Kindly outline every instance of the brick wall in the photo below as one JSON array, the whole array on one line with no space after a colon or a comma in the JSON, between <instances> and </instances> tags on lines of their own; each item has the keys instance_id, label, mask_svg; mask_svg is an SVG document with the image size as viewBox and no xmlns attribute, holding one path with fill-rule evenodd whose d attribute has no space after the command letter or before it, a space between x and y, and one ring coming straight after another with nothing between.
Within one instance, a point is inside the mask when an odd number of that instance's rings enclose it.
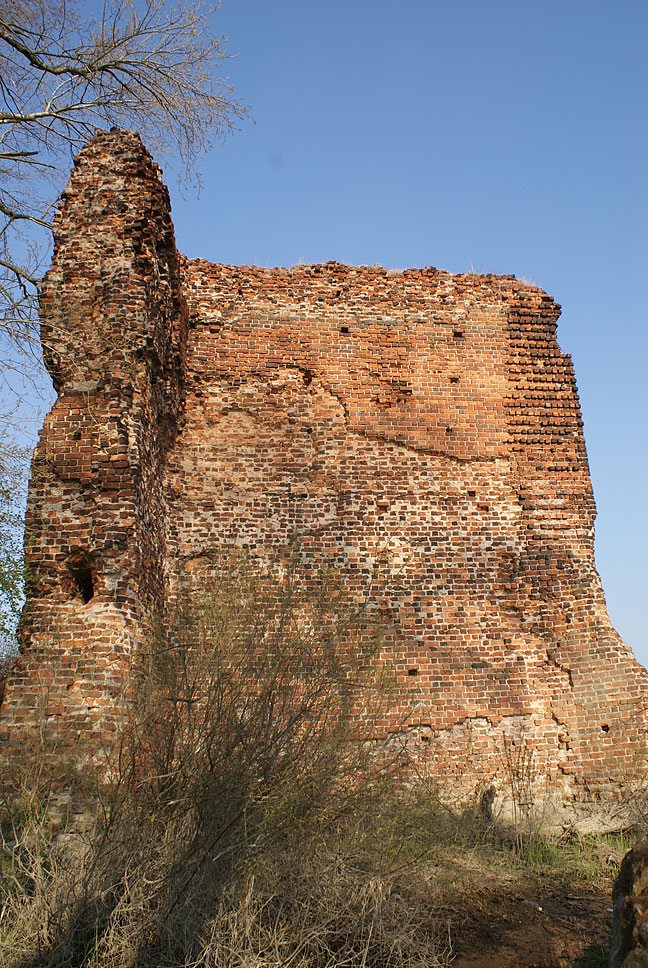
<instances>
[{"instance_id":1,"label":"brick wall","mask_svg":"<svg viewBox=\"0 0 648 968\"><path fill-rule=\"evenodd\" d=\"M485 782L511 768L510 757L529 757L566 798L584 799L616 788L635 772L645 746L646 674L610 626L593 556L594 507L573 370L555 339L559 307L542 291L510 277L454 275L431 268L400 272L335 264L280 269L225 266L178 258L160 174L133 134L99 134L79 158L58 217L56 250L41 306L46 359L61 395L44 428L34 464L29 510L29 555L35 578L27 612L22 667L9 686L1 721L9 743L19 722L33 723L45 692L48 723L63 723L63 736L102 735L117 714L130 653L146 621L188 572L207 581L221 551L236 546L266 562L281 559L297 544L306 569L329 565L344 570L350 589L369 596L388 624L384 658L394 666L400 686L389 718L374 727L402 731L429 770L455 784L458 777ZM89 570L94 596L84 603L83 579Z\"/></svg>"},{"instance_id":2,"label":"brick wall","mask_svg":"<svg viewBox=\"0 0 648 968\"><path fill-rule=\"evenodd\" d=\"M178 267L168 195L158 170L134 134L99 134L79 156L56 218L54 259L41 294L41 326L44 357L59 397L45 421L33 462L27 513L26 554L31 585L23 620L23 655L7 687L0 725L0 737L9 747L29 741L17 727L60 733L61 746L94 752L105 746L118 718L133 648L148 614L162 604L166 552L163 465L174 437L183 394L183 362L186 349L187 316L179 288Z\"/></svg>"}]
</instances>

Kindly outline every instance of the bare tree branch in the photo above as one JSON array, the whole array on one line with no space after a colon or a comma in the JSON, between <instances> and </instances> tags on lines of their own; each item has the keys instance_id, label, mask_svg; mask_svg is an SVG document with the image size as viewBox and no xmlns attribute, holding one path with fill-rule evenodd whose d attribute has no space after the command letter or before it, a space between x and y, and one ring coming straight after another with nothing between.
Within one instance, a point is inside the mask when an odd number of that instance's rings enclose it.
<instances>
[{"instance_id":1,"label":"bare tree branch","mask_svg":"<svg viewBox=\"0 0 648 968\"><path fill-rule=\"evenodd\" d=\"M185 170L191 170L198 156L210 147L213 138L226 134L246 112L219 73L226 55L222 39L212 36L209 19L215 10L181 0L105 0L98 16L87 13L82 0L0 0L0 237L4 241L0 269L0 316L5 322L16 314L34 313L39 277L15 252L22 248L14 234L19 224L48 232L53 198L59 193L72 156L99 127L135 127L155 150L168 154L170 144L179 156ZM29 243L47 247L48 241L32 234ZM24 305L26 291L31 295L31 307Z\"/></svg>"},{"instance_id":2,"label":"bare tree branch","mask_svg":"<svg viewBox=\"0 0 648 968\"><path fill-rule=\"evenodd\" d=\"M40 282L51 256L51 219L74 155L97 130L115 127L136 129L155 152L167 158L170 152L179 157L184 175L194 172L196 159L210 147L214 138L222 138L246 113L220 72L226 55L223 39L213 36L210 19L215 10L194 0L105 0L97 13L88 10L84 0L0 0L0 432L0 472L7 442L25 416L25 401L33 398L34 388L48 385L40 359L37 310ZM0 568L0 647L2 635L2 606L16 601L2 585ZM0 500L0 566L3 538Z\"/></svg>"}]
</instances>

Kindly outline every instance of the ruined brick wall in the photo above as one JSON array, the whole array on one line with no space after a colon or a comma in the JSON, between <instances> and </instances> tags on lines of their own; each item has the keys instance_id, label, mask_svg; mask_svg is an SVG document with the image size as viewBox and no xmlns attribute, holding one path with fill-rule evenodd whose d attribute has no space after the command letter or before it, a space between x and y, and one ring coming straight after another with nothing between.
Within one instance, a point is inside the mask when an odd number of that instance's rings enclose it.
<instances>
[{"instance_id":1,"label":"ruined brick wall","mask_svg":"<svg viewBox=\"0 0 648 968\"><path fill-rule=\"evenodd\" d=\"M430 268L400 272L332 264L268 270L177 259L160 175L133 135L100 134L81 156L59 216L56 253L42 304L48 364L61 394L40 438L30 499L31 559L38 582L30 598L22 672L10 687L2 719L7 737L20 719L33 719L39 674L56 700L47 715L61 718L67 736L81 727L100 731L115 709L114 696L145 618L188 572L207 579L220 550L234 545L267 562L287 555L296 541L306 567L332 565L345 571L350 588L366 593L378 568L385 578L370 592L389 629L384 650L401 683L390 721L376 724L379 729L402 728L434 774L487 781L510 768L510 756L528 755L567 799L598 795L631 777L645 751L646 674L610 626L593 556L594 508L572 365L555 340L559 308L543 291L508 277L453 275ZM75 556L92 562L95 596L85 605L74 584ZM45 639L53 662L46 666L39 651Z\"/></svg>"},{"instance_id":2,"label":"ruined brick wall","mask_svg":"<svg viewBox=\"0 0 648 968\"><path fill-rule=\"evenodd\" d=\"M133 648L147 614L162 604L165 555L163 464L173 439L183 396L183 364L186 347L187 318L178 283L178 265L168 195L159 172L134 134L98 135L80 155L56 218L54 259L41 294L41 324L44 358L59 396L45 423L33 461L26 524L26 551L30 588L23 620L24 653L6 691L0 736L7 745L23 742L18 726L61 731L61 745L97 750L115 727Z\"/></svg>"}]
</instances>

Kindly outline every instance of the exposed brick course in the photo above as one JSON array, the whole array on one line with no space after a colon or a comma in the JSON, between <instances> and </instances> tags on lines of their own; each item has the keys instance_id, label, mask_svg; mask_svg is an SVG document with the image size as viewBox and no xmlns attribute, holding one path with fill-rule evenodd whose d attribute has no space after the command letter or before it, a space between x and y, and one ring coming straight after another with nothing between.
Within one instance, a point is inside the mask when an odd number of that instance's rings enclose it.
<instances>
[{"instance_id":1,"label":"exposed brick course","mask_svg":"<svg viewBox=\"0 0 648 968\"><path fill-rule=\"evenodd\" d=\"M24 655L8 686L0 724L7 743L39 716L61 725L64 742L104 738L117 720L131 655L146 621L187 572L207 576L220 549L235 545L266 561L283 557L297 541L307 569L329 564L344 570L351 588L369 595L388 623L385 657L394 662L401 688L388 721L374 724L379 730L403 728L435 773L487 782L503 769L510 740L530 755L566 799L603 795L630 779L645 751L646 674L610 626L593 555L594 508L573 367L555 339L559 307L543 291L510 277L455 275L430 268L401 271L331 264L280 269L223 266L177 256L167 195L158 171L134 134L97 134L78 160L57 219L55 257L42 295L43 340L59 398L45 425L34 462L28 514L28 555L35 579L26 614Z\"/></svg>"}]
</instances>

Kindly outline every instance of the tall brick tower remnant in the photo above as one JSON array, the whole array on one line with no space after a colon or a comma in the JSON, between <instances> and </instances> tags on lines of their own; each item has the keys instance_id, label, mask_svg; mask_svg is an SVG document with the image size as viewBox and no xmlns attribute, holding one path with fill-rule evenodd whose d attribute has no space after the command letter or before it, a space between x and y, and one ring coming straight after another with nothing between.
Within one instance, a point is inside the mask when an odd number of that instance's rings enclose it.
<instances>
[{"instance_id":1,"label":"tall brick tower remnant","mask_svg":"<svg viewBox=\"0 0 648 968\"><path fill-rule=\"evenodd\" d=\"M555 340L559 307L542 290L509 277L455 275L431 268L396 271L331 263L285 269L225 266L181 258L176 251L167 193L158 170L134 133L99 133L80 154L57 216L55 256L43 290L42 325L46 362L60 396L44 425L35 457L29 498L27 551L33 582L25 615L23 653L0 714L5 749L39 723L58 730L62 742L90 749L116 727L132 655L147 623L187 570L207 579L220 550L237 546L266 562L285 556L296 539L306 566L332 565L346 573L350 586L365 590L379 560L390 575L373 594L391 629L384 648L400 682L392 717L438 776L469 775L485 784L503 777L512 746L525 752L562 800L582 801L618 792L632 779L645 754L647 675L611 627L592 552L595 514L572 364Z\"/></svg>"}]
</instances>

